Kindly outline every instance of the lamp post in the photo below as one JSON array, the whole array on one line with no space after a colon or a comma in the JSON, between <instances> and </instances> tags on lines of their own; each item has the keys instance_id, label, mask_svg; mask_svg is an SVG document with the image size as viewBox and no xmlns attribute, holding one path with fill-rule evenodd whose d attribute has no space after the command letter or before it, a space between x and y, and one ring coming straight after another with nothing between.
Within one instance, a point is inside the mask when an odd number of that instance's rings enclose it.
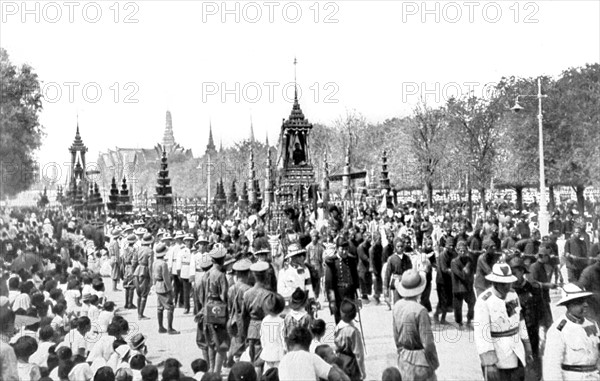
<instances>
[{"instance_id":1,"label":"lamp post","mask_svg":"<svg viewBox=\"0 0 600 381\"><path fill-rule=\"evenodd\" d=\"M514 106L510 109L516 113L524 109L518 102L519 97L536 97L538 100L538 128L539 150L539 179L540 185L539 208L539 212L538 219L541 236L548 235L549 225L549 217L547 209L545 178L544 150L543 145L543 126L542 103L543 98L547 97L547 95L542 95L541 88L541 78L538 78L537 83L538 87L538 91L537 95L517 95Z\"/></svg>"}]
</instances>

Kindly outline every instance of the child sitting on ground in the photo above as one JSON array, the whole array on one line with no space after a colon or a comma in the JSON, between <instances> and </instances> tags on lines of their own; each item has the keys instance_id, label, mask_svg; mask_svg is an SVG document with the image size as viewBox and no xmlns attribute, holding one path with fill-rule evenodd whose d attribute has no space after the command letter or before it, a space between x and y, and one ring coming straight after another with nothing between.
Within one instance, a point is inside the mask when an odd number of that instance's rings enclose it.
<instances>
[{"instance_id":1,"label":"child sitting on ground","mask_svg":"<svg viewBox=\"0 0 600 381\"><path fill-rule=\"evenodd\" d=\"M196 359L191 363L191 367L194 374L193 378L197 381L201 381L202 377L208 370L208 364L205 360L201 359Z\"/></svg>"}]
</instances>

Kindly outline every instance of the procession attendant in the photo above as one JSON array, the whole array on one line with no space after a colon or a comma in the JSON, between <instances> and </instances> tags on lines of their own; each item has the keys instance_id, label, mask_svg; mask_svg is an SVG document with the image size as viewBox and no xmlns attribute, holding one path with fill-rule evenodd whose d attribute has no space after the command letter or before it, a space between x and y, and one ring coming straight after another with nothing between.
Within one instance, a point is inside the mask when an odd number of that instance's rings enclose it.
<instances>
[{"instance_id":1,"label":"procession attendant","mask_svg":"<svg viewBox=\"0 0 600 381\"><path fill-rule=\"evenodd\" d=\"M406 251L407 247L410 243L410 239L405 236L399 236L393 240L392 246L395 250L394 254L388 258L384 278L384 296L391 301L392 306L400 297L396 289L395 284L400 281L403 273L408 269L412 268L412 263L410 258Z\"/></svg>"},{"instance_id":2,"label":"procession attendant","mask_svg":"<svg viewBox=\"0 0 600 381\"><path fill-rule=\"evenodd\" d=\"M119 241L122 231L118 228L114 228L111 232L109 245L108 250L110 258L111 272L111 278L113 282L113 291L118 291L117 286L121 278L120 255L120 246Z\"/></svg>"},{"instance_id":3,"label":"procession attendant","mask_svg":"<svg viewBox=\"0 0 600 381\"><path fill-rule=\"evenodd\" d=\"M381 243L381 234L376 229L372 234L372 243L369 249L369 271L373 277L373 284L375 304L380 304L380 297L383 291L383 280L382 276L383 258L383 247Z\"/></svg>"},{"instance_id":4,"label":"procession attendant","mask_svg":"<svg viewBox=\"0 0 600 381\"><path fill-rule=\"evenodd\" d=\"M183 296L184 314L190 314L190 297L191 285L190 278L195 277L195 264L192 263L192 257L191 250L194 239L193 235L187 233L183 240L184 245L180 248L181 266L180 278L182 286Z\"/></svg>"},{"instance_id":5,"label":"procession attendant","mask_svg":"<svg viewBox=\"0 0 600 381\"><path fill-rule=\"evenodd\" d=\"M138 308L133 304L134 286L134 274L133 261L137 254L137 250L135 248L135 243L138 241L136 235L130 234L127 238L128 245L123 252L122 260L123 262L123 286L125 290L125 309L134 309Z\"/></svg>"},{"instance_id":6,"label":"procession attendant","mask_svg":"<svg viewBox=\"0 0 600 381\"><path fill-rule=\"evenodd\" d=\"M512 273L510 266L505 263L498 263L493 266L491 274L487 275L486 279L491 282L492 286L478 297L475 307L475 342L480 357L483 375L485 380L523 380L525 375L524 368L527 364L533 361L532 350L525 321L522 314L518 295L510 287L517 279Z\"/></svg>"},{"instance_id":7,"label":"procession attendant","mask_svg":"<svg viewBox=\"0 0 600 381\"><path fill-rule=\"evenodd\" d=\"M558 380L562 381L575 380L600 380L599 331L598 324L585 318L587 311L589 298L593 293L587 292L574 283L564 285L562 299L556 304L559 306L564 305L567 309L566 313L556 320L548 330L546 347L543 360L543 375L545 380Z\"/></svg>"},{"instance_id":8,"label":"procession attendant","mask_svg":"<svg viewBox=\"0 0 600 381\"><path fill-rule=\"evenodd\" d=\"M552 321L545 316L546 312L542 295L542 290L538 283L532 283L525 279L525 274L530 273L523 259L519 257L514 257L509 263L513 274L516 276L517 280L512 287L518 296L532 349L533 361L526 365L526 375L529 375L528 380L541 380L542 376L541 369L541 356L542 352L541 348L545 339L545 333L549 326L545 326L546 322Z\"/></svg>"},{"instance_id":9,"label":"procession attendant","mask_svg":"<svg viewBox=\"0 0 600 381\"><path fill-rule=\"evenodd\" d=\"M250 270L255 281L254 285L247 291L243 294L242 314L243 324L241 337L246 339L250 360L254 365L258 375L262 374L262 368L259 359L259 355L261 350L260 335L261 322L265 316L263 308L265 301L271 293L267 288L266 284L267 278L267 271L270 265L264 261L258 261L250 266Z\"/></svg>"},{"instance_id":10,"label":"procession attendant","mask_svg":"<svg viewBox=\"0 0 600 381\"><path fill-rule=\"evenodd\" d=\"M598 324L600 324L600 254L595 257L595 262L587 267L583 272L579 280L580 286L585 288L588 292L593 292L593 295L588 299L589 307L589 313L587 316L589 319L594 321Z\"/></svg>"},{"instance_id":11,"label":"procession attendant","mask_svg":"<svg viewBox=\"0 0 600 381\"><path fill-rule=\"evenodd\" d=\"M356 300L359 281L356 260L348 255L348 241L341 237L336 240L336 248L335 255L326 260L325 289L329 305L330 312L334 317L336 324L340 321L340 305L344 299Z\"/></svg>"},{"instance_id":12,"label":"procession attendant","mask_svg":"<svg viewBox=\"0 0 600 381\"><path fill-rule=\"evenodd\" d=\"M268 265L266 271L266 281L265 285L269 291L276 292L278 287L278 283L277 274L274 266L269 259L269 254L271 253L271 249L267 245L263 245L263 246L256 248L254 254L255 262L264 262Z\"/></svg>"},{"instance_id":13,"label":"procession attendant","mask_svg":"<svg viewBox=\"0 0 600 381\"><path fill-rule=\"evenodd\" d=\"M285 259L286 265L280 270L277 282L277 292L284 297L287 306L289 304L292 294L297 288L307 292L309 298L314 299L314 294L311 281L310 272L306 267L304 263L306 255L306 250L302 249L298 243L292 243L288 248L288 252Z\"/></svg>"},{"instance_id":14,"label":"procession attendant","mask_svg":"<svg viewBox=\"0 0 600 381\"><path fill-rule=\"evenodd\" d=\"M370 263L369 252L372 242L370 233L363 232L356 235L362 235L362 242L359 243L356 249L358 266L359 284L360 292L363 303L369 303L369 295L371 294L373 285L372 274L370 270Z\"/></svg>"},{"instance_id":15,"label":"procession attendant","mask_svg":"<svg viewBox=\"0 0 600 381\"><path fill-rule=\"evenodd\" d=\"M235 281L229 288L228 293L228 303L229 319L227 325L228 332L231 338L230 355L230 359L229 363L238 361L245 348L245 342L242 337L242 329L243 325L242 312L243 296L251 287L249 283L250 268L252 263L249 259L244 258L237 261L233 264L234 277Z\"/></svg>"},{"instance_id":16,"label":"procession attendant","mask_svg":"<svg viewBox=\"0 0 600 381\"><path fill-rule=\"evenodd\" d=\"M582 230L580 226L576 225L571 236L565 243L564 250L566 261L566 265L568 272L568 282L574 282L578 281L581 274L585 268L589 264L588 251L588 247L582 235Z\"/></svg>"},{"instance_id":17,"label":"procession attendant","mask_svg":"<svg viewBox=\"0 0 600 381\"><path fill-rule=\"evenodd\" d=\"M306 261L315 271L319 281L314 286L315 299L319 298L323 285L322 285L324 269L323 257L324 247L320 241L320 237L319 233L315 228L310 231L311 242L306 246L307 257L306 255Z\"/></svg>"},{"instance_id":18,"label":"procession attendant","mask_svg":"<svg viewBox=\"0 0 600 381\"><path fill-rule=\"evenodd\" d=\"M457 257L457 254L455 250L455 241L453 237L449 236L446 241L445 246L437 261L437 270L436 281L438 298L438 302L434 316L434 322L437 323L446 324L446 316L447 312L452 311L453 296L452 281L452 273L451 264L453 259Z\"/></svg>"},{"instance_id":19,"label":"procession attendant","mask_svg":"<svg viewBox=\"0 0 600 381\"><path fill-rule=\"evenodd\" d=\"M462 240L458 242L456 249L458 256L451 261L452 280L453 302L454 316L457 324L462 328L462 312L463 302L466 302L468 310L467 315L467 326L471 327L474 314L474 307L476 299L473 287L475 265L467 250L467 243Z\"/></svg>"},{"instance_id":20,"label":"procession attendant","mask_svg":"<svg viewBox=\"0 0 600 381\"><path fill-rule=\"evenodd\" d=\"M474 284L476 295L479 296L488 289L491 285L487 279L487 275L491 274L493 265L497 262L499 256L496 252L496 248L495 243L491 240L485 240L483 243L483 247L484 253L478 257L477 262Z\"/></svg>"},{"instance_id":21,"label":"procession attendant","mask_svg":"<svg viewBox=\"0 0 600 381\"><path fill-rule=\"evenodd\" d=\"M138 320L145 320L150 319L143 315L151 286L150 269L152 268L153 254L152 250L150 247L154 241L153 236L149 233L145 233L141 241L141 246L136 253L136 255L133 260L134 274L134 282L138 298L137 300L138 304Z\"/></svg>"},{"instance_id":22,"label":"procession attendant","mask_svg":"<svg viewBox=\"0 0 600 381\"><path fill-rule=\"evenodd\" d=\"M198 291L198 299L200 300L204 314L204 329L207 341L208 347L209 372L215 372L219 375L230 344L230 339L226 329L227 315L227 298L228 286L224 271L224 261L227 250L220 245L216 245L209 254L213 262L213 266L207 271L207 276L202 279Z\"/></svg>"},{"instance_id":23,"label":"procession attendant","mask_svg":"<svg viewBox=\"0 0 600 381\"><path fill-rule=\"evenodd\" d=\"M430 313L432 310L430 299L432 284L432 279L433 267L436 266L436 254L433 245L432 235L425 235L423 240L423 244L419 253L420 269L426 273L426 278L427 284L425 289L420 297L420 302ZM413 262L413 269L415 265Z\"/></svg>"},{"instance_id":24,"label":"procession attendant","mask_svg":"<svg viewBox=\"0 0 600 381\"><path fill-rule=\"evenodd\" d=\"M152 277L154 285L154 289L157 295L157 313L159 329L159 333L179 334L173 327L173 314L174 310L173 295L173 288L171 280L171 274L164 259L168 248L163 243L159 243L154 249L156 259L152 266ZM163 311L167 309L168 330L163 327Z\"/></svg>"}]
</instances>

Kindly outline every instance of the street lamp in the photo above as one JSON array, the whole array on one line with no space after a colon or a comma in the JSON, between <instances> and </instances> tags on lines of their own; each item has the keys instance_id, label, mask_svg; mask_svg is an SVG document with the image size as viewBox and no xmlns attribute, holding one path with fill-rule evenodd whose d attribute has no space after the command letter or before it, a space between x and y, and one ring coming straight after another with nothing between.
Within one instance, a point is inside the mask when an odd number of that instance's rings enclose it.
<instances>
[{"instance_id":1,"label":"street lamp","mask_svg":"<svg viewBox=\"0 0 600 381\"><path fill-rule=\"evenodd\" d=\"M517 113L524 109L518 102L520 97L536 97L538 100L538 127L539 149L539 177L540 187L539 206L540 204L538 222L539 220L539 229L542 236L548 235L549 225L549 216L547 208L547 204L545 188L545 176L544 153L543 146L542 99L548 96L546 95L542 95L541 88L541 78L538 78L537 83L538 87L538 91L537 95L517 95L514 106L510 109Z\"/></svg>"}]
</instances>

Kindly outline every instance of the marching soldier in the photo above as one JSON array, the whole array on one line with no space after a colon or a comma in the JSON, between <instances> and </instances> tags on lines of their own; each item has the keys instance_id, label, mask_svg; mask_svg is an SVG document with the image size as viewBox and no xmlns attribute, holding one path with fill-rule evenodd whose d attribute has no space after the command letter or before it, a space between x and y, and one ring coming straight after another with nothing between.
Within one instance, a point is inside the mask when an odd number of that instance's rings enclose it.
<instances>
[{"instance_id":1,"label":"marching soldier","mask_svg":"<svg viewBox=\"0 0 600 381\"><path fill-rule=\"evenodd\" d=\"M204 313L204 331L206 336L208 351L209 372L221 373L221 369L230 345L230 339L226 329L227 317L227 298L228 286L224 270L224 262L226 251L221 245L216 245L210 253L213 265L201 281L198 291L198 298Z\"/></svg>"},{"instance_id":2,"label":"marching soldier","mask_svg":"<svg viewBox=\"0 0 600 381\"><path fill-rule=\"evenodd\" d=\"M543 374L545 380L600 380L599 337L599 329L596 323L585 318L587 311L589 298L593 293L587 292L575 284L569 283L564 286L562 299L556 304L566 306L567 312L553 323L547 334L547 342L543 364Z\"/></svg>"},{"instance_id":3,"label":"marching soldier","mask_svg":"<svg viewBox=\"0 0 600 381\"><path fill-rule=\"evenodd\" d=\"M505 263L498 263L493 266L492 271L486 278L493 285L478 297L475 306L475 341L480 358L485 380L523 380L525 375L524 368L527 363L533 361L532 350L524 319L521 313L521 308L518 296L511 288L512 283L518 280L512 273L510 266Z\"/></svg>"},{"instance_id":4,"label":"marching soldier","mask_svg":"<svg viewBox=\"0 0 600 381\"><path fill-rule=\"evenodd\" d=\"M183 307L183 294L182 283L180 277L182 264L181 261L181 250L184 245L183 242L183 238L185 238L185 233L182 231L178 231L174 237L174 243L169 254L172 255L168 258L171 263L171 270L173 278L174 298L174 304L179 307Z\"/></svg>"},{"instance_id":5,"label":"marching soldier","mask_svg":"<svg viewBox=\"0 0 600 381\"><path fill-rule=\"evenodd\" d=\"M167 252L167 248L164 243L160 243L154 248L156 259L152 265L152 277L157 297L157 313L159 329L159 333L180 334L172 327L173 319L174 306L173 299L173 288L171 280L171 273L168 268L167 264L164 260L165 255ZM164 309L167 309L168 330L163 327L163 313Z\"/></svg>"},{"instance_id":6,"label":"marching soldier","mask_svg":"<svg viewBox=\"0 0 600 381\"><path fill-rule=\"evenodd\" d=\"M194 306L197 311L194 320L197 324L196 344L202 352L204 358L207 362L209 358L208 351L208 345L204 328L205 312L204 308L202 308L204 295L200 295L200 285L205 282L208 275L208 270L214 265L208 253L203 253L201 257L199 265L202 272L200 279L198 281L198 285L194 293Z\"/></svg>"},{"instance_id":7,"label":"marching soldier","mask_svg":"<svg viewBox=\"0 0 600 381\"><path fill-rule=\"evenodd\" d=\"M242 312L243 297L244 293L250 289L249 280L249 273L252 263L249 259L245 258L239 260L233 264L233 270L235 274L235 283L230 286L228 292L228 306L229 318L227 328L229 334L231 338L230 355L231 358L229 362L238 361L245 348L245 343L241 336L243 327Z\"/></svg>"},{"instance_id":8,"label":"marching soldier","mask_svg":"<svg viewBox=\"0 0 600 381\"><path fill-rule=\"evenodd\" d=\"M151 286L150 271L152 264L153 254L150 247L154 241L152 234L146 233L143 238L140 249L136 253L136 255L133 260L134 274L134 281L136 290L138 297L138 320L145 320L150 319L143 315Z\"/></svg>"},{"instance_id":9,"label":"marching soldier","mask_svg":"<svg viewBox=\"0 0 600 381\"><path fill-rule=\"evenodd\" d=\"M207 251L208 240L205 235L201 232L197 240L194 245L198 248L192 254L192 262L191 266L195 269L194 275L192 278L190 275L190 281L192 281L192 295L196 295L204 271L202 267L202 260L204 255ZM197 304L198 303L194 303L194 316L199 312Z\"/></svg>"},{"instance_id":10,"label":"marching soldier","mask_svg":"<svg viewBox=\"0 0 600 381\"><path fill-rule=\"evenodd\" d=\"M262 321L265 316L263 308L264 302L271 293L266 285L268 274L269 264L264 261L258 261L250 266L250 270L255 281L254 285L243 294L242 313L243 324L241 338L246 340L250 358L250 362L252 362L259 376L262 372L259 362L259 357L261 350L260 334Z\"/></svg>"},{"instance_id":11,"label":"marching soldier","mask_svg":"<svg viewBox=\"0 0 600 381\"><path fill-rule=\"evenodd\" d=\"M325 290L328 300L331 314L334 316L336 325L341 320L340 311L340 305L345 298L355 302L359 285L359 280L356 259L349 256L348 249L349 245L348 241L341 237L336 240L336 254L326 261L325 286Z\"/></svg>"}]
</instances>

